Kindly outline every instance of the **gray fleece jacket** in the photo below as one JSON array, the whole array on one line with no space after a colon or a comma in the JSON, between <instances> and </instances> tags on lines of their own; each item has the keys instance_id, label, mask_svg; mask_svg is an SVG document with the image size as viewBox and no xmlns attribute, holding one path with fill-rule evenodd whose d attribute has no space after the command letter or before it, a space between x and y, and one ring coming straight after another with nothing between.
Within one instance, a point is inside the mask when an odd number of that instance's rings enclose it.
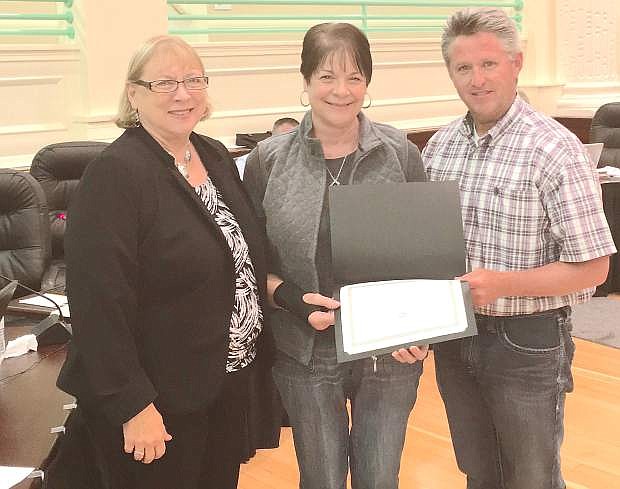
<instances>
[{"instance_id":1,"label":"gray fleece jacket","mask_svg":"<svg viewBox=\"0 0 620 489\"><path fill-rule=\"evenodd\" d=\"M308 291L318 291L318 276L315 262L321 213L325 194L326 176L325 159L320 141L312 136L312 117L309 111L296 130L259 142L257 147L248 155L244 176L244 183L251 196L258 214L265 220L265 225L272 252L270 271ZM421 181L426 180L419 149L407 139L405 133L391 126L372 122L361 113L358 115L360 131L358 148L353 158L349 184ZM308 324L287 311L279 309L270 313L269 318L277 348L303 364L308 365L312 355L315 332Z\"/></svg>"}]
</instances>

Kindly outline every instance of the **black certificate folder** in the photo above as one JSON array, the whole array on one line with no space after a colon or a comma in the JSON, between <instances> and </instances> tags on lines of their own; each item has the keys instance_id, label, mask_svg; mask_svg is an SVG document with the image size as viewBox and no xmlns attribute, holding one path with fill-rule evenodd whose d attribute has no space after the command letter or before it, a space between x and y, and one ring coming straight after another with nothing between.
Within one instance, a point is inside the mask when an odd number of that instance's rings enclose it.
<instances>
[{"instance_id":1,"label":"black certificate folder","mask_svg":"<svg viewBox=\"0 0 620 489\"><path fill-rule=\"evenodd\" d=\"M336 295L343 305L336 315L336 336L339 362L391 352L403 346L431 343L473 335L477 333L468 286L452 279L466 272L466 254L462 228L459 194L456 182L414 182L398 184L368 184L330 187L329 194L333 276L339 285Z\"/></svg>"}]
</instances>

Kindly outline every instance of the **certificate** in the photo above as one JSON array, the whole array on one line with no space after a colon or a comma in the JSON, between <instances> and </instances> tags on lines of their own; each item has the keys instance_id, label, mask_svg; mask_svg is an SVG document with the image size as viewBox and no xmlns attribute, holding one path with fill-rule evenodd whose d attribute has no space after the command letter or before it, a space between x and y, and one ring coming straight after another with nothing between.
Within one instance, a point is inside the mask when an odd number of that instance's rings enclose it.
<instances>
[{"instance_id":1,"label":"certificate","mask_svg":"<svg viewBox=\"0 0 620 489\"><path fill-rule=\"evenodd\" d=\"M367 184L336 186L329 188L330 222L333 276L337 286L333 296L341 301L341 308L336 311L336 340L339 362L391 352L401 347L442 341L477 334L468 285L453 278L466 273L466 255L461 216L459 190L456 182L412 182L388 184Z\"/></svg>"},{"instance_id":2,"label":"certificate","mask_svg":"<svg viewBox=\"0 0 620 489\"><path fill-rule=\"evenodd\" d=\"M392 352L399 348L414 345L433 343L459 337L475 334L475 325L467 285L457 280L417 280L416 279L361 283L345 286L340 289L340 298L341 306L336 327L338 357L340 361L345 361Z\"/></svg>"}]
</instances>

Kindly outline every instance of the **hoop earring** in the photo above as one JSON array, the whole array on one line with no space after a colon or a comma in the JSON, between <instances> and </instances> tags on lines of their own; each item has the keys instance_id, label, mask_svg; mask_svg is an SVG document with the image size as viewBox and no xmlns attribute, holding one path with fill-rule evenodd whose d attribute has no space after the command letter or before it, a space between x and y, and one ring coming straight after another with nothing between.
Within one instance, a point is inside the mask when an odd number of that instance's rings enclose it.
<instances>
[{"instance_id":1,"label":"hoop earring","mask_svg":"<svg viewBox=\"0 0 620 489\"><path fill-rule=\"evenodd\" d=\"M371 96L367 91L364 97L364 99L365 101L367 96L368 98L368 102L366 106L366 104L361 107L364 109L365 109L369 108L372 104L372 98Z\"/></svg>"},{"instance_id":2,"label":"hoop earring","mask_svg":"<svg viewBox=\"0 0 620 489\"><path fill-rule=\"evenodd\" d=\"M309 96L307 90L303 90L300 94L299 99L300 103L303 107L307 107L310 105ZM308 95L308 100L305 104L303 99L303 97L304 99L304 94Z\"/></svg>"}]
</instances>

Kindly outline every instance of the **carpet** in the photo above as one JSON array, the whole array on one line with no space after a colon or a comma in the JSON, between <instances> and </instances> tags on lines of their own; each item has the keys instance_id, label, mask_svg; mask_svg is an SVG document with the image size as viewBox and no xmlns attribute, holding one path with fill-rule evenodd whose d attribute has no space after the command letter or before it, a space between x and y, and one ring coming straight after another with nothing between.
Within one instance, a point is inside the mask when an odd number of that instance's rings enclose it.
<instances>
[{"instance_id":1,"label":"carpet","mask_svg":"<svg viewBox=\"0 0 620 489\"><path fill-rule=\"evenodd\" d=\"M620 348L620 299L616 298L599 297L595 297L588 302L573 307L572 321L573 325L572 335L579 338L614 347Z\"/></svg>"}]
</instances>

